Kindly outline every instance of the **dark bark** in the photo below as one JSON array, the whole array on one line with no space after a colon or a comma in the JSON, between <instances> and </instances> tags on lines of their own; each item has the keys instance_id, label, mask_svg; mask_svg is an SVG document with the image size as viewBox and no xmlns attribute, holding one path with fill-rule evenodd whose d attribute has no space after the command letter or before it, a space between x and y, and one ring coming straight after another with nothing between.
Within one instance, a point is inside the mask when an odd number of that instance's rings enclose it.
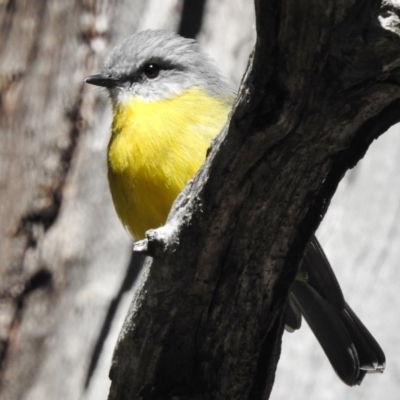
<instances>
[{"instance_id":1,"label":"dark bark","mask_svg":"<svg viewBox=\"0 0 400 400\"><path fill-rule=\"evenodd\" d=\"M305 246L320 222L343 174L362 158L371 142L399 119L400 96L398 66L400 61L398 19L399 10L390 2L365 1L339 2L290 1L256 1L258 41L230 124L215 144L204 167L179 198L164 228L150 232L146 241L136 245L136 251L154 256L142 275L142 289L137 293L119 339L111 372L112 385L109 399L120 400L136 398L153 399L179 398L196 399L265 399L269 397L279 356L283 313L288 293Z\"/></svg>"}]
</instances>

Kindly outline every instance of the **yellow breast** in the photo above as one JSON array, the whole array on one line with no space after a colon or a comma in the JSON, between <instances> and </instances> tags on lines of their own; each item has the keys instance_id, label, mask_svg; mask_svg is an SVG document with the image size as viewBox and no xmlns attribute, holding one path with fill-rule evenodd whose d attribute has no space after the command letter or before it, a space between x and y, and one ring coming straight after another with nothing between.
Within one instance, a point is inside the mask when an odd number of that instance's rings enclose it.
<instances>
[{"instance_id":1,"label":"yellow breast","mask_svg":"<svg viewBox=\"0 0 400 400\"><path fill-rule=\"evenodd\" d=\"M219 133L227 117L232 99L217 99L198 89L194 88L170 99L150 102L135 98L128 102L113 107L114 114L111 139L108 148L108 178L115 209L122 222L136 239L142 239L147 229L156 228L164 224L173 202L179 193L205 160L206 152L213 137Z\"/></svg>"}]
</instances>

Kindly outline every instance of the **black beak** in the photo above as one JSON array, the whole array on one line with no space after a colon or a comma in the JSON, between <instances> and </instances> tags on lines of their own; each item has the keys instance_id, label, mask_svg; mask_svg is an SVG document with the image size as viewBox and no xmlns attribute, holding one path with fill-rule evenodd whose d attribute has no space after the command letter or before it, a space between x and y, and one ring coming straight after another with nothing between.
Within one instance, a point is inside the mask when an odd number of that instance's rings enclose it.
<instances>
[{"instance_id":1,"label":"black beak","mask_svg":"<svg viewBox=\"0 0 400 400\"><path fill-rule=\"evenodd\" d=\"M105 76L100 74L96 74L88 77L85 80L86 83L98 86L109 88L120 86L121 86L121 81L115 78Z\"/></svg>"}]
</instances>

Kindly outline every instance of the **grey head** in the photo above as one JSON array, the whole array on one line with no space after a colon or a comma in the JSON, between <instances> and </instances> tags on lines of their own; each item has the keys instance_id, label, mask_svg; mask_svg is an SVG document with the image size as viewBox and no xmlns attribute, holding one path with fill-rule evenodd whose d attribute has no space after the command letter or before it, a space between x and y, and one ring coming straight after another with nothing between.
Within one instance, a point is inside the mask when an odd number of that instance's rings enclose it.
<instances>
[{"instance_id":1,"label":"grey head","mask_svg":"<svg viewBox=\"0 0 400 400\"><path fill-rule=\"evenodd\" d=\"M227 81L222 75L207 55L203 53L198 45L194 40L183 38L177 34L161 30L147 30L132 35L124 40L111 51L105 60L101 74L88 77L85 82L108 88L113 102L122 102L134 95L149 101L170 98L192 87L197 87L207 91L211 96L220 97L226 101L231 102L234 96L234 92Z\"/></svg>"}]
</instances>

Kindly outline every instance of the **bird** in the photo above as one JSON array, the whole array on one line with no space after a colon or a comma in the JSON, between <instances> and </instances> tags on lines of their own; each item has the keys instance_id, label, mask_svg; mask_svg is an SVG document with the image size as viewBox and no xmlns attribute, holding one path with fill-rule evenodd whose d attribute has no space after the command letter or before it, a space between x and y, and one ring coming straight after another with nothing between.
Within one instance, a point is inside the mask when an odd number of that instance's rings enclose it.
<instances>
[{"instance_id":1,"label":"bird","mask_svg":"<svg viewBox=\"0 0 400 400\"><path fill-rule=\"evenodd\" d=\"M203 51L195 40L185 38L175 33L162 30L146 30L132 34L112 49L105 59L101 72L86 78L85 83L106 88L110 98L113 116L111 127L111 135L107 151L108 181L115 210L122 223L136 240L145 238L146 231L163 226L174 201L185 185L194 175L206 159L207 150L213 138L218 135L227 119L236 95L235 91L208 55ZM336 277L315 235L308 244L299 267L299 272L289 294L285 319L287 330L292 331L300 328L302 317L307 321L339 378L348 386L360 385L367 373L384 371L386 356L377 342L346 302Z\"/></svg>"}]
</instances>

